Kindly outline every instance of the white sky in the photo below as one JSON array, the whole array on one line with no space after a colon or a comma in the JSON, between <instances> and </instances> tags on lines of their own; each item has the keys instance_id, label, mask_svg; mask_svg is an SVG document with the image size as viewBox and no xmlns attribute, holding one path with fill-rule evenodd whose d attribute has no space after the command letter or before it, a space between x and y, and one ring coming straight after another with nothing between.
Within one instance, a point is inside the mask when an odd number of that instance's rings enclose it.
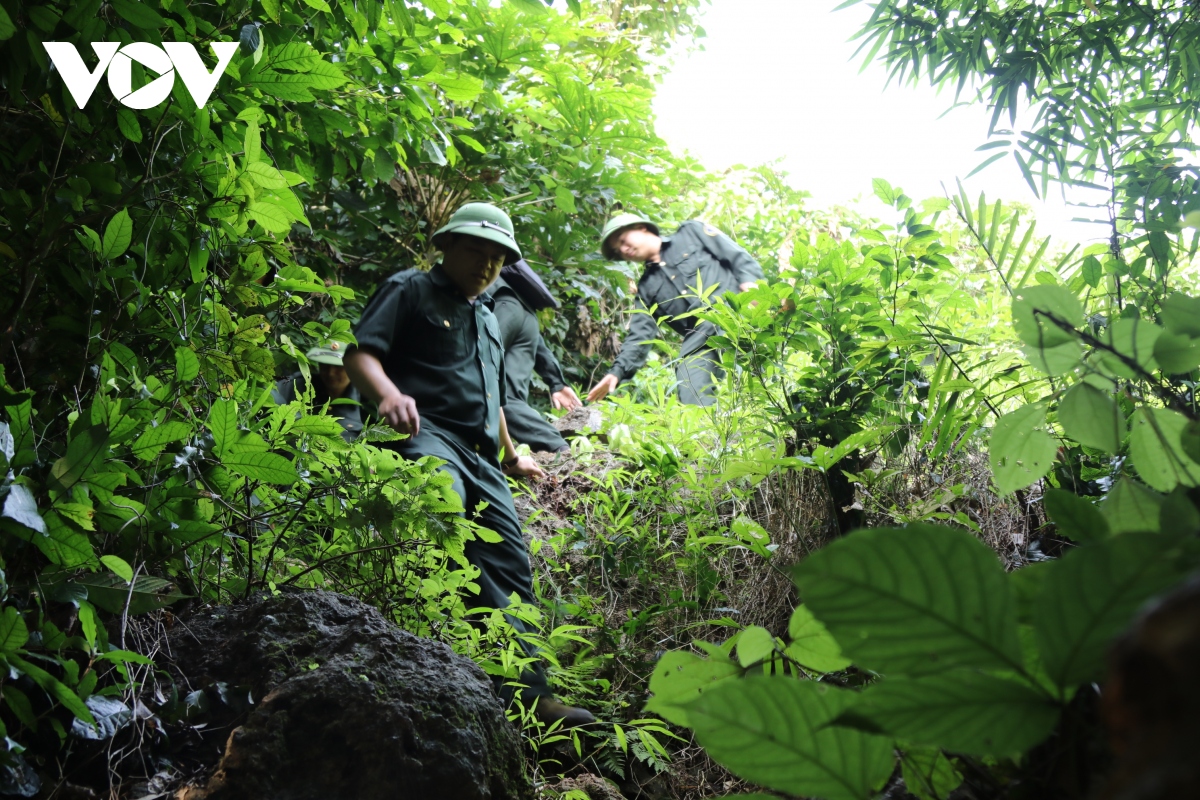
<instances>
[{"instance_id":1,"label":"white sky","mask_svg":"<svg viewBox=\"0 0 1200 800\"><path fill-rule=\"evenodd\" d=\"M926 83L887 86L887 71L875 63L860 74L863 56L851 59L859 43L848 41L871 12L867 2L833 13L840 0L713 0L700 20L708 35L701 42L706 50L678 55L656 96L657 131L676 152L689 151L709 168L719 170L737 164L752 166L780 158L793 186L811 192L815 206L847 202L862 196L861 210L877 215L883 208L872 196L871 179L883 177L915 199L943 195L941 182L950 189L990 154L974 150L985 141L991 113L982 104L948 110L953 102L952 90L939 95ZM1093 215L1093 209L1066 206L1052 183L1049 202L1037 201L1012 159L1004 157L963 183L974 202L983 190L989 199L1019 200L1034 206L1040 235L1051 234L1059 244L1091 243L1106 237L1106 227L1070 222L1072 217Z\"/></svg>"}]
</instances>

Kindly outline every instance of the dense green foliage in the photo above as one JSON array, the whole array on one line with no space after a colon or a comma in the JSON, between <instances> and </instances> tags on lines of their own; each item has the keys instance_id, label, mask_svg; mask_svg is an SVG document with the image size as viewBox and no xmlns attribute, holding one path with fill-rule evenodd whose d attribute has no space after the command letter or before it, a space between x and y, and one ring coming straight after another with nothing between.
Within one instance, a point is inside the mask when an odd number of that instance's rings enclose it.
<instances>
[{"instance_id":1,"label":"dense green foliage","mask_svg":"<svg viewBox=\"0 0 1200 800\"><path fill-rule=\"evenodd\" d=\"M462 557L463 541L492 534L457 516L460 504L432 463L408 464L381 446L395 435L375 425L351 445L309 395L281 407L270 398L275 379L302 370L307 347L346 337L366 295L390 271L432 263L428 235L465 199L497 201L512 214L523 249L565 305L542 326L573 378L585 384L619 342L633 267L599 262L594 232L616 207L648 212L665 227L699 215L728 232L764 264L767 284L699 313L719 325L727 378L713 409L682 407L671 397L670 344L606 406L603 437L579 437L557 483L514 489L530 507L539 606L514 609L533 623L560 692L599 709L607 721L587 731L547 730L521 715L536 767L581 756L614 777L665 771L673 735L641 708L692 731L711 757L746 779L785 793L868 799L898 770L913 795L944 798L962 779L1017 772L1057 726L1059 762L1085 746L1078 722L1109 642L1141 605L1195 568L1200 444L1194 392L1200 358L1200 308L1191 265L1194 178L1173 160L1188 144L1191 9L1137 13L1132 4L879 3L865 36L902 75L928 67L939 81L977 82L1002 113L1024 92L1048 102L1015 151L1030 179L1100 182L1112 193L1113 244L1072 250L1040 238L1018 208L964 196L916 201L882 179L873 188L890 210L884 220L806 209L804 195L767 167L715 176L667 151L650 126L654 65L677 37L694 32L695 3L569 2L564 10L524 0L134 2L0 2L0 261L10 279L0 301L0 556L3 560L0 650L8 667L0 710L10 764L48 764L73 723L92 723L93 696L135 697L152 663L125 638L139 616L170 605L234 601L254 592L331 587L369 600L408 630L443 639L496 675L516 676L524 656L498 612L486 627L467 624L473 570ZM40 41L98 42L235 40L244 44L203 109L179 85L160 107L137 112L119 105L102 85L81 111L50 67ZM165 721L192 715L201 698L185 695L154 706ZM1161 74L1171 79L1148 101L1141 80Z\"/></svg>"}]
</instances>

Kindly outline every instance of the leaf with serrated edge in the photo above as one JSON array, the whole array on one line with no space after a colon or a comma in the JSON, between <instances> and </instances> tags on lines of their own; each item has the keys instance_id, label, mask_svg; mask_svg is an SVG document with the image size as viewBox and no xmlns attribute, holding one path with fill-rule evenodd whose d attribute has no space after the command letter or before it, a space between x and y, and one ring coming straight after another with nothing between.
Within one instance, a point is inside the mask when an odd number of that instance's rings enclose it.
<instances>
[{"instance_id":1,"label":"leaf with serrated edge","mask_svg":"<svg viewBox=\"0 0 1200 800\"><path fill-rule=\"evenodd\" d=\"M1067 689L1098 677L1104 669L1104 654L1111 639L1127 626L1137 609L1151 597L1168 588L1182 577L1165 553L1175 543L1170 538L1153 534L1130 533L1073 549L1047 568L1037 605L1039 612L1034 619L1038 645L1047 674L1060 688Z\"/></svg>"},{"instance_id":2,"label":"leaf with serrated edge","mask_svg":"<svg viewBox=\"0 0 1200 800\"><path fill-rule=\"evenodd\" d=\"M855 702L855 694L814 682L760 677L721 683L686 706L691 726L710 757L746 780L789 794L820 797L829 800L869 800L894 769L893 743L889 738L826 724Z\"/></svg>"},{"instance_id":3,"label":"leaf with serrated edge","mask_svg":"<svg viewBox=\"0 0 1200 800\"><path fill-rule=\"evenodd\" d=\"M1021 653L1016 631L1014 599L1002 565L992 550L966 531L927 524L911 524L904 528L861 529L810 556L793 571L804 602L837 640L844 654L858 666L888 674L940 672L959 667L1018 669L1021 663Z\"/></svg>"}]
</instances>

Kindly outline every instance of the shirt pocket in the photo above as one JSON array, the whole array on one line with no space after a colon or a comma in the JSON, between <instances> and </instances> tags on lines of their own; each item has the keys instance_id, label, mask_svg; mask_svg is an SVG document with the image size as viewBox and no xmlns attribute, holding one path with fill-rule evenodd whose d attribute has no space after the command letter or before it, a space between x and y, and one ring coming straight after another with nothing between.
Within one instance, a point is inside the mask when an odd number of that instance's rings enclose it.
<instances>
[{"instance_id":1,"label":"shirt pocket","mask_svg":"<svg viewBox=\"0 0 1200 800\"><path fill-rule=\"evenodd\" d=\"M418 332L418 340L410 344L420 353L420 358L428 363L445 365L457 363L465 358L466 354L464 331L453 316L437 311L430 311L423 315Z\"/></svg>"}]
</instances>

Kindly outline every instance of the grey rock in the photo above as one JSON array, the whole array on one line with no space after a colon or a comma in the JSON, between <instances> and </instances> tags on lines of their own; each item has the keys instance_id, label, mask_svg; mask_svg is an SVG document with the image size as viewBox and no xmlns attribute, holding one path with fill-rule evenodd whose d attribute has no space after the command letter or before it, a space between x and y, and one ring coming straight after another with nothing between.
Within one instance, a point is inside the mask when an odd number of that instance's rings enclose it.
<instances>
[{"instance_id":1,"label":"grey rock","mask_svg":"<svg viewBox=\"0 0 1200 800\"><path fill-rule=\"evenodd\" d=\"M340 594L317 592L287 594L195 616L170 636L174 662L186 666L192 685L223 682L252 698L255 704L244 722L230 734L222 760L205 787L190 787L176 796L190 800L318 800L391 800L401 797L465 800L527 800L533 793L523 767L519 735L506 719L489 679L473 662L452 652L446 645L409 634L385 619L375 608Z\"/></svg>"}]
</instances>

